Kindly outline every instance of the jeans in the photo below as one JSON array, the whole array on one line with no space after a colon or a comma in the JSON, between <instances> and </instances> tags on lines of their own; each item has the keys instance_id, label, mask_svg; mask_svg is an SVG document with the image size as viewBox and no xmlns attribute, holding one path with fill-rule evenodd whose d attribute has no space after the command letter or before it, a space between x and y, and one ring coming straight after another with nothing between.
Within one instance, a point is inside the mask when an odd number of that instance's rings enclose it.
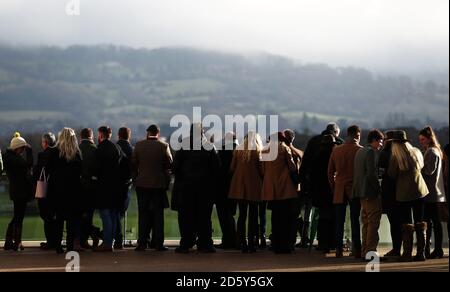
<instances>
[{"instance_id":1,"label":"jeans","mask_svg":"<svg viewBox=\"0 0 450 292\"><path fill-rule=\"evenodd\" d=\"M339 251L343 249L344 229L346 215L347 205L350 205L351 228L352 232L352 248L357 251L361 249L361 240L360 221L360 217L361 209L360 198L344 202L343 204L335 204L336 220L336 247Z\"/></svg>"},{"instance_id":2,"label":"jeans","mask_svg":"<svg viewBox=\"0 0 450 292\"><path fill-rule=\"evenodd\" d=\"M119 212L118 210L108 209L104 209L100 210L100 215L102 220L103 228L103 240L104 246L108 247L112 247L113 245L113 240L114 240L117 229L117 223L119 216Z\"/></svg>"}]
</instances>

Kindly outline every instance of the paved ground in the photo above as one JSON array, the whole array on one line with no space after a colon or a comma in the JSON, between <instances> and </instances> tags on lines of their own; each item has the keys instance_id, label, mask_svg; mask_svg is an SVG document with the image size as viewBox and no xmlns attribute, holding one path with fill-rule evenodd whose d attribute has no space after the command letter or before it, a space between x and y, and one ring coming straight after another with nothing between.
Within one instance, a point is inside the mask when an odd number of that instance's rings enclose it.
<instances>
[{"instance_id":1,"label":"paved ground","mask_svg":"<svg viewBox=\"0 0 450 292\"><path fill-rule=\"evenodd\" d=\"M238 251L219 251L215 254L202 254L195 252L185 255L175 254L172 247L169 251L165 252L148 251L143 253L138 253L131 249L117 251L113 254L101 254L90 252L85 252L80 254L82 272L98 272L102 271L115 272L254 272L345 272L366 271L366 264L349 257L341 259L336 259L331 255L324 256L323 254L314 251L310 253L306 250L297 250L293 255L276 255L268 251L261 251L255 254L243 254ZM0 272L64 272L67 262L64 255L58 255L52 252L41 251L37 248L28 248L20 253L0 251ZM394 261L382 262L380 270L384 272L406 271L411 272L449 272L448 249L446 249L447 256L443 259L427 261L423 263L399 263ZM380 249L381 254L387 249Z\"/></svg>"}]
</instances>

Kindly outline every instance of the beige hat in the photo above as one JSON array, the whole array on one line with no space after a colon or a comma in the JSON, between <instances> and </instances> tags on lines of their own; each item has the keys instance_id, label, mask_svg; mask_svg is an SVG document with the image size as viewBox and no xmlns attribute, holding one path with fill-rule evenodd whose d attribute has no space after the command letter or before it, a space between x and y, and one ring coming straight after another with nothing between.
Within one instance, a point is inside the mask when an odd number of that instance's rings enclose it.
<instances>
[{"instance_id":1,"label":"beige hat","mask_svg":"<svg viewBox=\"0 0 450 292\"><path fill-rule=\"evenodd\" d=\"M10 149L15 150L22 147L26 147L28 145L25 139L20 136L20 133L16 132L13 139L11 141L10 145Z\"/></svg>"}]
</instances>

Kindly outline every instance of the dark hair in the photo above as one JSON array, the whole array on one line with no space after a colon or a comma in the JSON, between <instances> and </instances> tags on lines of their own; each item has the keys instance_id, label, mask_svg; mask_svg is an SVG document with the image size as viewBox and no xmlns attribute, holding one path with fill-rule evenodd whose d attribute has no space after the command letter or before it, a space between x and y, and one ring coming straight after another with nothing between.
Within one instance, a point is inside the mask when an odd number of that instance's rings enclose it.
<instances>
[{"instance_id":1,"label":"dark hair","mask_svg":"<svg viewBox=\"0 0 450 292\"><path fill-rule=\"evenodd\" d=\"M367 140L369 144L375 141L379 141L384 139L384 135L380 130L376 129L375 129L371 131L370 131L368 135Z\"/></svg>"},{"instance_id":2,"label":"dark hair","mask_svg":"<svg viewBox=\"0 0 450 292\"><path fill-rule=\"evenodd\" d=\"M154 136L160 133L160 128L156 125L152 124L154 125L149 126L147 130L147 131L149 134Z\"/></svg>"},{"instance_id":3,"label":"dark hair","mask_svg":"<svg viewBox=\"0 0 450 292\"><path fill-rule=\"evenodd\" d=\"M92 138L93 134L93 130L90 128L85 128L81 130L80 135L81 139L88 139Z\"/></svg>"},{"instance_id":4,"label":"dark hair","mask_svg":"<svg viewBox=\"0 0 450 292\"><path fill-rule=\"evenodd\" d=\"M131 129L126 127L123 127L119 129L118 134L119 139L124 140L128 140L130 138L131 134Z\"/></svg>"},{"instance_id":5,"label":"dark hair","mask_svg":"<svg viewBox=\"0 0 450 292\"><path fill-rule=\"evenodd\" d=\"M441 159L443 156L441 146L434 131L431 126L427 126L418 133L420 134L418 135L423 136L430 140L430 144L429 147L436 147L441 153Z\"/></svg>"},{"instance_id":6,"label":"dark hair","mask_svg":"<svg viewBox=\"0 0 450 292\"><path fill-rule=\"evenodd\" d=\"M283 130L285 131L283 132L286 139L288 143L289 144L293 142L295 138L295 131L294 131L290 129L285 129L287 130Z\"/></svg>"},{"instance_id":7,"label":"dark hair","mask_svg":"<svg viewBox=\"0 0 450 292\"><path fill-rule=\"evenodd\" d=\"M45 140L49 147L54 147L56 144L56 138L54 134L50 132L46 133L42 136L43 141L44 140Z\"/></svg>"},{"instance_id":8,"label":"dark hair","mask_svg":"<svg viewBox=\"0 0 450 292\"><path fill-rule=\"evenodd\" d=\"M326 130L332 132L333 134L337 134L338 130L339 132L340 130L339 126L335 123L330 123L329 125L328 123Z\"/></svg>"},{"instance_id":9,"label":"dark hair","mask_svg":"<svg viewBox=\"0 0 450 292\"><path fill-rule=\"evenodd\" d=\"M361 130L359 126L355 125L351 126L347 129L347 136L352 138L356 138L359 133L360 135L361 131Z\"/></svg>"},{"instance_id":10,"label":"dark hair","mask_svg":"<svg viewBox=\"0 0 450 292\"><path fill-rule=\"evenodd\" d=\"M110 127L106 126L102 126L98 128L98 132L108 137L110 137L112 134L112 129Z\"/></svg>"}]
</instances>

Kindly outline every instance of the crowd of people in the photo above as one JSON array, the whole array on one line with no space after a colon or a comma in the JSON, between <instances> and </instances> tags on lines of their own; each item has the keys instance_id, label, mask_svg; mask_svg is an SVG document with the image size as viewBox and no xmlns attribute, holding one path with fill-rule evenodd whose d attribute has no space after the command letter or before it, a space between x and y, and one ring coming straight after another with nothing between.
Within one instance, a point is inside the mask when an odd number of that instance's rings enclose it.
<instances>
[{"instance_id":1,"label":"crowd of people","mask_svg":"<svg viewBox=\"0 0 450 292\"><path fill-rule=\"evenodd\" d=\"M189 253L195 246L199 252L212 253L218 248L240 250L244 253L254 253L270 244L269 249L276 253L292 253L295 249L312 246L317 228L318 250L326 253L335 252L336 257L343 258L345 249L344 228L348 206L350 210L351 232L351 254L356 258L365 259L368 253L377 251L379 243L379 230L382 214L386 214L389 220L393 248L385 257L396 257L403 261L420 261L444 257L442 222L448 222L448 157L449 146L441 147L431 126L422 129L418 138L423 151L412 146L404 130L387 131L371 130L367 136L365 146L361 145L361 130L357 125L347 128L346 139L341 139L339 126L331 122L324 131L310 140L304 152L294 146L295 132L290 129L271 135L265 144L258 133L249 131L240 144L234 133L226 133L222 147L218 152L210 138L205 135L201 124L193 124L190 136L181 142L190 146L174 152L169 145L161 140L159 126L151 125L147 130L146 139L131 146L131 129L119 128L117 143L112 142L112 129L106 126L98 127L96 144L92 129L82 129L78 136L73 129L63 128L57 136L46 132L42 137L41 150L35 165L31 148L23 137L16 133L8 148L0 157L0 171L5 171L9 181L9 193L14 206L14 215L7 229L4 250L22 251L22 227L27 205L32 199L37 199L46 239L41 248L58 252L92 250L99 252L112 252L123 247L122 221L129 204L131 191L134 186L137 195L139 231L136 252L151 249L167 251L164 241L164 210L169 207L178 212L178 221L181 238L177 253ZM214 245L212 238L212 213L215 204L222 233L222 244ZM98 209L102 222L102 231L93 225L93 217ZM266 234L266 209L271 210L271 234ZM262 159L275 148L278 154L274 160ZM417 251L413 257L414 235L416 235ZM67 244L62 246L65 227ZM430 249L434 230L434 251ZM170 203L168 193L171 188L172 195ZM197 151L193 145L202 145Z\"/></svg>"}]
</instances>

